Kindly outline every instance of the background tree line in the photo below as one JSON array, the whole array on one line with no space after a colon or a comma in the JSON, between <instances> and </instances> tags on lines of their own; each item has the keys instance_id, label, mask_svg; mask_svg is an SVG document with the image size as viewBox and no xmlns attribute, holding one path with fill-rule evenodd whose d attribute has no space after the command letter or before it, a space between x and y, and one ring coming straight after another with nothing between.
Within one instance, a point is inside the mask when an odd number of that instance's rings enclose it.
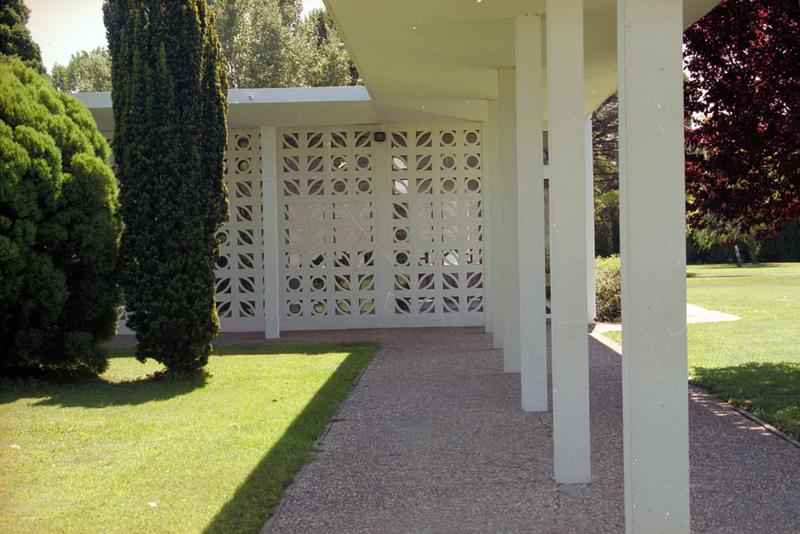
<instances>
[{"instance_id":1,"label":"background tree line","mask_svg":"<svg viewBox=\"0 0 800 534\"><path fill-rule=\"evenodd\" d=\"M687 254L689 262L756 261L760 258L771 261L800 261L800 82L800 4L795 0L723 0L718 6L684 33L684 63L687 74L684 85L686 154L687 219L688 225ZM593 115L593 135L595 191L596 253L604 257L619 252L618 191L618 128L616 96L612 96Z\"/></svg>"},{"instance_id":2,"label":"background tree line","mask_svg":"<svg viewBox=\"0 0 800 534\"><path fill-rule=\"evenodd\" d=\"M302 17L302 0L213 0L209 5L219 36L225 71L230 88L327 86L354 85L358 83L358 74L330 17L323 9L314 10ZM70 92L110 91L112 87L111 72L111 58L106 47L74 53L67 65L54 65L51 75L53 83L60 90Z\"/></svg>"}]
</instances>

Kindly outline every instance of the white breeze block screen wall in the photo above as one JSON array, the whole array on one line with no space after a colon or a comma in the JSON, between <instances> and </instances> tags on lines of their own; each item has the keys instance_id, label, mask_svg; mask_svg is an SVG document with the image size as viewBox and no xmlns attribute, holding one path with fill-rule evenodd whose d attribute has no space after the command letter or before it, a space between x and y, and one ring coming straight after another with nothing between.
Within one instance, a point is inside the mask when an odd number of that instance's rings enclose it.
<instances>
[{"instance_id":1,"label":"white breeze block screen wall","mask_svg":"<svg viewBox=\"0 0 800 534\"><path fill-rule=\"evenodd\" d=\"M483 197L481 131L472 123L279 129L277 137L279 270L280 325L283 330L423 326L477 326L483 324L484 296L482 203ZM229 219L219 232L220 256L217 266L216 297L222 332L264 331L264 258L261 143L259 129L231 129L229 133L225 171L229 200ZM120 334L132 334L125 326L125 311L121 311ZM375 141L375 132L385 133L384 142Z\"/></svg>"},{"instance_id":2,"label":"white breeze block screen wall","mask_svg":"<svg viewBox=\"0 0 800 534\"><path fill-rule=\"evenodd\" d=\"M218 234L220 242L220 257L216 266L216 293L217 307L222 331L233 332L264 331L264 287L263 228L261 186L261 145L259 129L231 129L228 133L228 140L225 164L225 178L229 201L229 218ZM119 334L134 334L125 324L126 313L122 307L118 330Z\"/></svg>"},{"instance_id":3,"label":"white breeze block screen wall","mask_svg":"<svg viewBox=\"0 0 800 534\"><path fill-rule=\"evenodd\" d=\"M259 130L229 130L225 167L225 175L229 204L229 218L218 234L220 245L220 255L216 267L216 301L222 331L235 332L264 331L264 267L261 162L261 144Z\"/></svg>"},{"instance_id":4,"label":"white breeze block screen wall","mask_svg":"<svg viewBox=\"0 0 800 534\"><path fill-rule=\"evenodd\" d=\"M364 127L292 128L278 131L278 170L279 234L281 329L318 329L417 326L462 326L483 324L484 299L481 152L481 130L472 124L425 125L368 126ZM385 141L375 140L378 132L385 133Z\"/></svg>"}]
</instances>

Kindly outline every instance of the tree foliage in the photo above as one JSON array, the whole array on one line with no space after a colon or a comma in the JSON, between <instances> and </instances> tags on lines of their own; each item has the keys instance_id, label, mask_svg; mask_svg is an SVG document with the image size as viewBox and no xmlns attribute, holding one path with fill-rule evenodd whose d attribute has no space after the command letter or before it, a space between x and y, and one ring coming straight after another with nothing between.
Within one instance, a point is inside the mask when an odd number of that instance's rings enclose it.
<instances>
[{"instance_id":1,"label":"tree foliage","mask_svg":"<svg viewBox=\"0 0 800 534\"><path fill-rule=\"evenodd\" d=\"M619 180L618 171L618 102L616 92L606 100L592 115L592 142L594 173L597 188L602 192L618 189Z\"/></svg>"},{"instance_id":2,"label":"tree foliage","mask_svg":"<svg viewBox=\"0 0 800 534\"><path fill-rule=\"evenodd\" d=\"M32 39L29 31L26 25L30 16L30 11L25 5L23 0L0 0L0 55L19 57L23 61L30 67L43 74L45 70L42 62L40 48Z\"/></svg>"},{"instance_id":3,"label":"tree foliage","mask_svg":"<svg viewBox=\"0 0 800 534\"><path fill-rule=\"evenodd\" d=\"M295 35L296 45L299 49L300 65L300 77L301 85L310 86L324 86L355 85L358 81L358 73L354 66L330 15L325 10L315 9L310 12L299 25Z\"/></svg>"},{"instance_id":4,"label":"tree foliage","mask_svg":"<svg viewBox=\"0 0 800 534\"><path fill-rule=\"evenodd\" d=\"M593 157L595 220L595 255L603 257L619 253L619 202L618 145L618 103L616 93L607 99L592 115L592 147Z\"/></svg>"},{"instance_id":5,"label":"tree foliage","mask_svg":"<svg viewBox=\"0 0 800 534\"><path fill-rule=\"evenodd\" d=\"M109 149L88 111L73 97L57 92L43 77L16 58L0 58L0 368L39 368L97 373L106 368L106 354L97 344L115 333L119 292L117 285L117 256L121 226L118 214L116 182L108 163Z\"/></svg>"},{"instance_id":6,"label":"tree foliage","mask_svg":"<svg viewBox=\"0 0 800 534\"><path fill-rule=\"evenodd\" d=\"M313 10L306 18L301 19L302 2L298 0L215 0L212 5L216 17L223 54L226 60L227 76L232 87L240 88L257 87L287 87L352 85L356 83L358 75L329 16L322 10Z\"/></svg>"},{"instance_id":7,"label":"tree foliage","mask_svg":"<svg viewBox=\"0 0 800 534\"><path fill-rule=\"evenodd\" d=\"M227 216L227 199L223 176L223 160L226 141L226 80L220 65L219 41L204 0L106 0L104 11L112 63L114 114L114 151L121 188L122 214L126 226L121 251L124 262L122 281L129 325L136 333L138 359L152 358L166 365L172 373L190 373L206 364L219 324L214 302L215 286L214 267L219 254L216 233Z\"/></svg>"},{"instance_id":8,"label":"tree foliage","mask_svg":"<svg viewBox=\"0 0 800 534\"><path fill-rule=\"evenodd\" d=\"M620 259L619 254L607 257L598 257L595 261L596 318L597 320L605 322L616 322L620 320L621 316L621 280Z\"/></svg>"},{"instance_id":9,"label":"tree foliage","mask_svg":"<svg viewBox=\"0 0 800 534\"><path fill-rule=\"evenodd\" d=\"M73 54L65 67L56 63L53 67L51 76L54 85L57 89L68 92L98 92L111 90L111 59L107 48L99 47L89 51L81 51Z\"/></svg>"},{"instance_id":10,"label":"tree foliage","mask_svg":"<svg viewBox=\"0 0 800 534\"><path fill-rule=\"evenodd\" d=\"M218 22L219 34L222 50L226 61L227 77L232 87L283 87L291 85L298 69L299 59L293 46L293 36L291 27L283 23L289 19L277 0L216 0L213 5L215 18Z\"/></svg>"},{"instance_id":11,"label":"tree foliage","mask_svg":"<svg viewBox=\"0 0 800 534\"><path fill-rule=\"evenodd\" d=\"M298 0L216 0L210 4L225 61L225 71L230 85L235 88L324 86L355 85L358 81L358 73L347 52L330 16L322 9L312 10L305 18L301 17L302 2ZM73 55L66 66L55 64L52 70L52 79L55 87L68 92L111 91L111 58L107 49L101 47L90 51L81 51Z\"/></svg>"},{"instance_id":12,"label":"tree foliage","mask_svg":"<svg viewBox=\"0 0 800 534\"><path fill-rule=\"evenodd\" d=\"M744 244L747 248L751 263L756 264L759 257L761 246L758 236L768 230L762 225L754 225L746 226L740 220L725 221L709 213L700 218L700 222L689 228L688 236L699 251L704 252L718 246L728 246L732 245L737 266L742 267L742 258L739 245ZM746 227L746 232L742 229Z\"/></svg>"},{"instance_id":13,"label":"tree foliage","mask_svg":"<svg viewBox=\"0 0 800 534\"><path fill-rule=\"evenodd\" d=\"M709 216L725 229L735 226L733 234L749 235L752 228L761 228L760 235L776 232L800 216L800 4L795 0L726 0L684 33L685 67L690 74L685 84L687 200L690 224L701 227Z\"/></svg>"},{"instance_id":14,"label":"tree foliage","mask_svg":"<svg viewBox=\"0 0 800 534\"><path fill-rule=\"evenodd\" d=\"M619 189L605 189L601 186L595 186L594 201L595 256L605 257L620 253L619 204ZM604 182L596 182L601 184Z\"/></svg>"}]
</instances>

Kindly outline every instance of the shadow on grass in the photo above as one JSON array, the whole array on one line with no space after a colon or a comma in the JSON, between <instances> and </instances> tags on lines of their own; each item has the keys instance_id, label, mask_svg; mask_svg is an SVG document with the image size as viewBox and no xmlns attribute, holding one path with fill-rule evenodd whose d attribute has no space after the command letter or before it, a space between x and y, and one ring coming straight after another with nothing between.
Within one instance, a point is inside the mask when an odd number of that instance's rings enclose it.
<instances>
[{"instance_id":1,"label":"shadow on grass","mask_svg":"<svg viewBox=\"0 0 800 534\"><path fill-rule=\"evenodd\" d=\"M734 263L706 264L694 264L690 266L694 267L713 269L736 269L741 270L765 268L776 267L780 267L781 265L777 263L763 262L765 263L758 263L754 264L750 263L743 263L742 266L738 266Z\"/></svg>"},{"instance_id":2,"label":"shadow on grass","mask_svg":"<svg viewBox=\"0 0 800 534\"><path fill-rule=\"evenodd\" d=\"M67 382L38 377L16 378L0 377L0 405L13 402L21 398L32 397L46 397L32 406L51 406L93 408L140 405L148 402L166 400L190 393L206 385L209 377L203 373L187 377L177 377L156 373L130 380L112 382L99 377L84 378L77 381ZM254 344L250 346L215 346L213 356L243 355L250 354L278 354L295 353L307 355L316 355L327 354L347 348L347 344L327 345L264 345L262 340L261 344ZM111 358L133 358L134 348L114 348L109 351Z\"/></svg>"},{"instance_id":3,"label":"shadow on grass","mask_svg":"<svg viewBox=\"0 0 800 534\"><path fill-rule=\"evenodd\" d=\"M130 381L110 382L100 378L94 378L75 383L56 383L34 379L15 380L11 379L0 379L0 405L12 402L24 397L47 397L33 404L33 406L50 406L96 408L129 405L138 405L153 401L164 400L187 394L205 385L207 380L206 375L199 375L183 378L174 378L166 376L153 375Z\"/></svg>"},{"instance_id":4,"label":"shadow on grass","mask_svg":"<svg viewBox=\"0 0 800 534\"><path fill-rule=\"evenodd\" d=\"M745 277L745 271L754 269L775 268L780 268L779 264L772 263L744 264L740 268L733 264L697 264L689 266L700 268L694 272L687 272L686 278L730 278ZM722 274L711 272L707 272L710 270L729 270L737 274Z\"/></svg>"},{"instance_id":5,"label":"shadow on grass","mask_svg":"<svg viewBox=\"0 0 800 534\"><path fill-rule=\"evenodd\" d=\"M716 396L750 412L797 439L800 439L800 362L777 362L759 363L753 362L741 365L717 368L692 368L693 381Z\"/></svg>"},{"instance_id":6,"label":"shadow on grass","mask_svg":"<svg viewBox=\"0 0 800 534\"><path fill-rule=\"evenodd\" d=\"M240 485L232 497L219 511L206 527L204 533L258 532L264 525L280 501L284 491L291 483L297 471L305 464L313 459L317 441L377 349L377 345L372 343L349 345L350 353L294 420L279 440L270 449ZM342 344L320 348L320 353L330 352L335 348L341 353ZM282 353L292 352L291 347L281 346ZM308 355L308 346L301 350Z\"/></svg>"}]
</instances>

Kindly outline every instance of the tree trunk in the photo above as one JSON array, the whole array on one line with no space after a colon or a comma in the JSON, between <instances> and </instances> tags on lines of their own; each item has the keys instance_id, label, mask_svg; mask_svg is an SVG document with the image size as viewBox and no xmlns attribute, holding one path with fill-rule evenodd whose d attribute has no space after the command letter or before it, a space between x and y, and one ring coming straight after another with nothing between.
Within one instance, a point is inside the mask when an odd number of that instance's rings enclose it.
<instances>
[{"instance_id":1,"label":"tree trunk","mask_svg":"<svg viewBox=\"0 0 800 534\"><path fill-rule=\"evenodd\" d=\"M740 250L738 244L735 244L734 247L736 262L737 267L742 267L742 259Z\"/></svg>"},{"instance_id":2,"label":"tree trunk","mask_svg":"<svg viewBox=\"0 0 800 534\"><path fill-rule=\"evenodd\" d=\"M758 257L760 253L760 244L758 240L755 235L751 232L746 239L746 243L750 256L751 264L756 265L758 262Z\"/></svg>"}]
</instances>

